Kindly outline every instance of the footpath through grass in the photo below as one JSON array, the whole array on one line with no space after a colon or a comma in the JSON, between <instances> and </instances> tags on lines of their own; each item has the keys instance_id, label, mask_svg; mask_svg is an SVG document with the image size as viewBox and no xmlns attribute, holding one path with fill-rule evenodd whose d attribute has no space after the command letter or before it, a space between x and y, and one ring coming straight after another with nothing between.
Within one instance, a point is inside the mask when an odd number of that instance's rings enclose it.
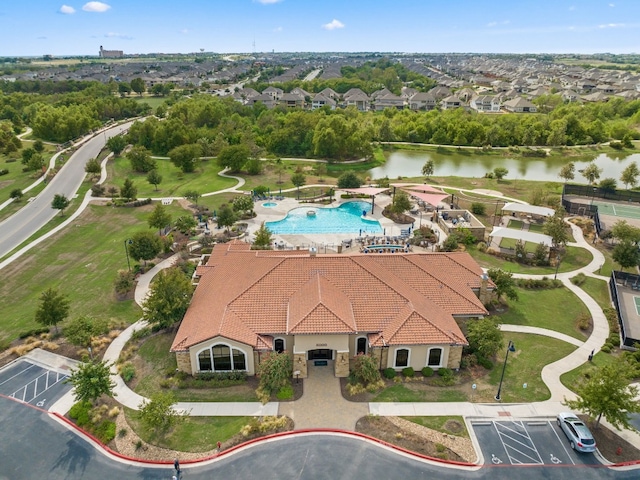
<instances>
[{"instance_id":1,"label":"footpath through grass","mask_svg":"<svg viewBox=\"0 0 640 480\"><path fill-rule=\"evenodd\" d=\"M91 205L69 226L3 269L0 285L0 340L13 340L22 332L37 327L34 317L41 293L49 287L59 288L60 292L69 296L71 309L69 319L82 315L88 315L98 318L131 323L140 317L141 311L133 300L119 301L114 296L113 283L118 270L127 268L124 242L136 231L148 229L147 218L154 205L134 209L126 208L120 209ZM182 209L175 204L167 208L175 218Z\"/></svg>"},{"instance_id":2,"label":"footpath through grass","mask_svg":"<svg viewBox=\"0 0 640 480\"><path fill-rule=\"evenodd\" d=\"M557 288L536 290L517 288L517 292L519 297L518 301L509 301L509 307L505 312L498 315L498 321L502 324L510 324L540 327L560 332L583 341L588 337L577 326L577 320L579 316L589 314L588 310L578 297L565 287Z\"/></svg>"},{"instance_id":3,"label":"footpath through grass","mask_svg":"<svg viewBox=\"0 0 640 480\"><path fill-rule=\"evenodd\" d=\"M586 362L573 370L565 373L560 377L561 383L570 390L575 391L575 387L582 379L585 373L591 370L612 364L620 360L617 356L609 353L601 352L597 352L594 356L592 362Z\"/></svg>"}]
</instances>

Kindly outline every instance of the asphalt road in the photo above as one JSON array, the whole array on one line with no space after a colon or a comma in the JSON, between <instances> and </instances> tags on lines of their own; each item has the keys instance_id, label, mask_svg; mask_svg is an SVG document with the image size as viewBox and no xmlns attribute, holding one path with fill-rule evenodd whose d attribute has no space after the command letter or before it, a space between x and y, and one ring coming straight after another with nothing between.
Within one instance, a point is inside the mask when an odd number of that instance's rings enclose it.
<instances>
[{"instance_id":1,"label":"asphalt road","mask_svg":"<svg viewBox=\"0 0 640 480\"><path fill-rule=\"evenodd\" d=\"M605 467L581 466L499 466L485 467L478 471L462 470L429 464L356 438L318 434L290 437L258 444L205 465L194 467L183 466L183 479L239 478L268 480L295 479L301 480L370 478L381 479L451 479L532 480L541 478L594 480L601 479L638 479L638 471L615 472ZM79 436L54 420L46 412L0 396L0 480L9 479L13 480L42 478L53 479L109 478L169 479L174 471L170 465L157 468L129 465L108 457Z\"/></svg>"},{"instance_id":2,"label":"asphalt road","mask_svg":"<svg viewBox=\"0 0 640 480\"><path fill-rule=\"evenodd\" d=\"M80 187L85 176L84 166L88 160L96 157L108 139L128 129L133 122L129 122L109 129L93 137L78 149L39 195L13 215L0 224L0 259L6 255L29 238L60 212L53 209L51 205L53 198L56 194L62 194L71 199Z\"/></svg>"}]
</instances>

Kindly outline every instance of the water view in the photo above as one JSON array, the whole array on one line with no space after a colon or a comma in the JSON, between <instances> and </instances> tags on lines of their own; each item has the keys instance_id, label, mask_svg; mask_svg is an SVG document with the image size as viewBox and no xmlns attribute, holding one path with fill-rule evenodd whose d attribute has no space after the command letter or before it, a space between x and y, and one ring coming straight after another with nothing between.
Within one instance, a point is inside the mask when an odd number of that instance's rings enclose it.
<instances>
[{"instance_id":1,"label":"water view","mask_svg":"<svg viewBox=\"0 0 640 480\"><path fill-rule=\"evenodd\" d=\"M585 179L577 172L593 161L602 169L601 178L614 177L620 185L619 177L626 166L635 161L640 163L640 154L599 154L596 158L590 157L510 158L491 155L484 155L473 152L466 153L440 154L436 152L397 150L388 154L386 164L368 171L370 178L382 178L386 176L393 180L399 176L408 177L422 176L421 169L427 160L431 159L435 162L434 176L449 176L482 177L488 172L497 167L505 167L510 171L506 179L523 179L541 181L562 181L558 176L561 167L570 160L576 164L576 174L575 183L586 183Z\"/></svg>"}]
</instances>

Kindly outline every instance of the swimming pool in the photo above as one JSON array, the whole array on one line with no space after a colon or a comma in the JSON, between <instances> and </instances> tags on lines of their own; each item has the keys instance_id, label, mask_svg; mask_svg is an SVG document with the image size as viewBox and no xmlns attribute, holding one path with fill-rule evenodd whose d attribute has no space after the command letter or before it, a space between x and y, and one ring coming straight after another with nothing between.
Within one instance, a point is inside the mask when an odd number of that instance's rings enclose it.
<instances>
[{"instance_id":1,"label":"swimming pool","mask_svg":"<svg viewBox=\"0 0 640 480\"><path fill-rule=\"evenodd\" d=\"M266 202L262 204L263 207L268 208L272 208L278 205L277 204L276 202Z\"/></svg>"},{"instance_id":2,"label":"swimming pool","mask_svg":"<svg viewBox=\"0 0 640 480\"><path fill-rule=\"evenodd\" d=\"M285 218L278 221L266 222L266 226L273 234L312 234L345 233L357 234L362 233L382 233L383 229L378 221L374 219L362 218L362 211L371 212L371 203L362 201L355 201L345 203L336 208L299 207L289 211ZM311 211L315 212L315 215L307 215Z\"/></svg>"}]
</instances>

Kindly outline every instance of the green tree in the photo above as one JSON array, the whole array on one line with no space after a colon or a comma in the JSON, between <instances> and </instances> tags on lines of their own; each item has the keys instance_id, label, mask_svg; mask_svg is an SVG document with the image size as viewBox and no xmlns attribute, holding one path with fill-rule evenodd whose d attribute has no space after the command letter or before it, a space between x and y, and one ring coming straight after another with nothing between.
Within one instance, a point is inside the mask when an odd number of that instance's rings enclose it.
<instances>
[{"instance_id":1,"label":"green tree","mask_svg":"<svg viewBox=\"0 0 640 480\"><path fill-rule=\"evenodd\" d=\"M150 323L155 325L160 328L167 328L182 320L190 303L193 292L193 286L190 280L180 268L169 268L160 272L156 277L151 286L149 294L143 303L143 318Z\"/></svg>"},{"instance_id":2,"label":"green tree","mask_svg":"<svg viewBox=\"0 0 640 480\"><path fill-rule=\"evenodd\" d=\"M160 238L155 233L147 231L141 231L133 234L127 248L132 258L137 261L142 260L145 262L154 258L161 252L163 247Z\"/></svg>"},{"instance_id":3,"label":"green tree","mask_svg":"<svg viewBox=\"0 0 640 480\"><path fill-rule=\"evenodd\" d=\"M559 177L563 179L565 183L570 180L574 180L575 176L575 165L573 162L569 162L562 167L558 175Z\"/></svg>"},{"instance_id":4,"label":"green tree","mask_svg":"<svg viewBox=\"0 0 640 480\"><path fill-rule=\"evenodd\" d=\"M613 226L611 230L611 235L617 240L630 242L636 244L636 245L640 243L640 228L636 227L632 225L628 224L626 220L621 220L616 222Z\"/></svg>"},{"instance_id":5,"label":"green tree","mask_svg":"<svg viewBox=\"0 0 640 480\"><path fill-rule=\"evenodd\" d=\"M612 252L612 259L620 265L621 269L625 269L635 267L640 263L640 252L638 249L638 245L628 240L623 240L615 245Z\"/></svg>"},{"instance_id":6,"label":"green tree","mask_svg":"<svg viewBox=\"0 0 640 480\"><path fill-rule=\"evenodd\" d=\"M149 150L142 146L137 145L132 147L127 154L127 159L130 161L132 170L142 173L147 173L157 168L157 163L155 159L151 158Z\"/></svg>"},{"instance_id":7,"label":"green tree","mask_svg":"<svg viewBox=\"0 0 640 480\"><path fill-rule=\"evenodd\" d=\"M590 185L595 183L599 179L602 172L602 168L600 168L592 161L588 166L584 168L581 172L583 176L587 180Z\"/></svg>"},{"instance_id":8,"label":"green tree","mask_svg":"<svg viewBox=\"0 0 640 480\"><path fill-rule=\"evenodd\" d=\"M162 439L175 425L184 420L186 414L180 412L175 409L176 398L174 392L158 392L151 395L150 399L145 399L139 406L138 417L146 429L152 432Z\"/></svg>"},{"instance_id":9,"label":"green tree","mask_svg":"<svg viewBox=\"0 0 640 480\"><path fill-rule=\"evenodd\" d=\"M143 79L138 77L133 79L132 78L130 85L132 90L137 93L141 96L146 90L146 85Z\"/></svg>"},{"instance_id":10,"label":"green tree","mask_svg":"<svg viewBox=\"0 0 640 480\"><path fill-rule=\"evenodd\" d=\"M117 135L112 137L107 140L106 145L113 153L117 157L123 152L127 144L126 138L122 135Z\"/></svg>"},{"instance_id":11,"label":"green tree","mask_svg":"<svg viewBox=\"0 0 640 480\"><path fill-rule=\"evenodd\" d=\"M149 172L148 173L146 177L147 182L150 184L154 185L156 191L158 191L158 185L162 182L163 178L158 171L159 170L154 169Z\"/></svg>"},{"instance_id":12,"label":"green tree","mask_svg":"<svg viewBox=\"0 0 640 480\"><path fill-rule=\"evenodd\" d=\"M434 162L432 159L428 159L423 166L421 171L423 176L427 177L428 178L434 174L434 170L435 166Z\"/></svg>"},{"instance_id":13,"label":"green tree","mask_svg":"<svg viewBox=\"0 0 640 480\"><path fill-rule=\"evenodd\" d=\"M337 187L341 189L349 189L358 188L362 185L362 181L360 177L354 172L349 171L340 175L337 181Z\"/></svg>"},{"instance_id":14,"label":"green tree","mask_svg":"<svg viewBox=\"0 0 640 480\"><path fill-rule=\"evenodd\" d=\"M250 155L250 151L249 147L243 144L233 145L222 148L219 153L217 159L218 163L224 168L228 168L232 172L238 172L241 170L248 160Z\"/></svg>"},{"instance_id":15,"label":"green tree","mask_svg":"<svg viewBox=\"0 0 640 480\"><path fill-rule=\"evenodd\" d=\"M64 381L73 385L74 389L74 396L77 401L82 401L93 402L103 395L114 396L113 390L117 384L111 379L110 364L106 361L89 361L80 363L76 369L72 368L70 376Z\"/></svg>"},{"instance_id":16,"label":"green tree","mask_svg":"<svg viewBox=\"0 0 640 480\"><path fill-rule=\"evenodd\" d=\"M354 360L354 365L352 373L356 380L366 386L377 382L381 380L379 365L375 358L368 354L357 354Z\"/></svg>"},{"instance_id":17,"label":"green tree","mask_svg":"<svg viewBox=\"0 0 640 480\"><path fill-rule=\"evenodd\" d=\"M160 236L162 233L162 229L171 223L171 217L166 208L162 203L157 203L155 206L148 219L148 224L150 228L154 228L158 229Z\"/></svg>"},{"instance_id":18,"label":"green tree","mask_svg":"<svg viewBox=\"0 0 640 480\"><path fill-rule=\"evenodd\" d=\"M256 231L253 246L260 249L270 249L272 244L272 234L270 230L266 226L264 220L261 224L260 228Z\"/></svg>"},{"instance_id":19,"label":"green tree","mask_svg":"<svg viewBox=\"0 0 640 480\"><path fill-rule=\"evenodd\" d=\"M120 190L120 196L125 199L132 200L136 199L137 195L137 189L133 183L132 179L127 178L124 182L123 186Z\"/></svg>"},{"instance_id":20,"label":"green tree","mask_svg":"<svg viewBox=\"0 0 640 480\"><path fill-rule=\"evenodd\" d=\"M411 208L411 202L407 194L403 190L398 190L394 195L393 199L393 203L391 204L390 209L393 213L399 214L403 213Z\"/></svg>"},{"instance_id":21,"label":"green tree","mask_svg":"<svg viewBox=\"0 0 640 480\"><path fill-rule=\"evenodd\" d=\"M251 195L244 195L236 197L232 200L232 207L234 211L239 213L243 215L253 213L254 203L253 199Z\"/></svg>"},{"instance_id":22,"label":"green tree","mask_svg":"<svg viewBox=\"0 0 640 480\"><path fill-rule=\"evenodd\" d=\"M99 176L101 173L101 166L99 161L95 158L90 158L85 165L85 172L93 177Z\"/></svg>"},{"instance_id":23,"label":"green tree","mask_svg":"<svg viewBox=\"0 0 640 480\"><path fill-rule=\"evenodd\" d=\"M21 162L23 165L27 165L32 156L36 154L36 152L33 148L29 147L22 149L21 155L22 159Z\"/></svg>"},{"instance_id":24,"label":"green tree","mask_svg":"<svg viewBox=\"0 0 640 480\"><path fill-rule=\"evenodd\" d=\"M257 392L260 399L267 400L272 395L277 393L283 387L289 384L291 380L293 371L293 362L291 356L287 353L282 353L270 352L265 355L263 355L257 369L257 373L259 378L259 386Z\"/></svg>"},{"instance_id":25,"label":"green tree","mask_svg":"<svg viewBox=\"0 0 640 480\"><path fill-rule=\"evenodd\" d=\"M318 177L318 181L320 182L324 182L324 176L326 176L327 172L327 167L325 163L323 162L319 162L321 163L317 163L315 168L315 172Z\"/></svg>"},{"instance_id":26,"label":"green tree","mask_svg":"<svg viewBox=\"0 0 640 480\"><path fill-rule=\"evenodd\" d=\"M469 320L467 324L467 333L466 337L469 343L470 348L481 356L487 358L493 357L504 345L504 339L503 334L499 327L499 323L492 317L488 317L477 320Z\"/></svg>"},{"instance_id":27,"label":"green tree","mask_svg":"<svg viewBox=\"0 0 640 480\"><path fill-rule=\"evenodd\" d=\"M297 172L293 174L292 173L291 179L290 179L293 185L297 187L297 196L299 200L299 191L301 186L305 185L306 181L306 176L301 172Z\"/></svg>"},{"instance_id":28,"label":"green tree","mask_svg":"<svg viewBox=\"0 0 640 480\"><path fill-rule=\"evenodd\" d=\"M498 180L501 180L508 175L509 172L507 168L503 167L498 167L494 168L493 173L494 177Z\"/></svg>"},{"instance_id":29,"label":"green tree","mask_svg":"<svg viewBox=\"0 0 640 480\"><path fill-rule=\"evenodd\" d=\"M168 154L172 163L186 173L194 172L199 160L202 155L202 147L198 144L187 144L178 146L170 150Z\"/></svg>"},{"instance_id":30,"label":"green tree","mask_svg":"<svg viewBox=\"0 0 640 480\"><path fill-rule=\"evenodd\" d=\"M55 194L51 205L53 209L55 209L60 210L60 214L63 215L64 210L70 205L70 201L65 195L61 194Z\"/></svg>"},{"instance_id":31,"label":"green tree","mask_svg":"<svg viewBox=\"0 0 640 480\"><path fill-rule=\"evenodd\" d=\"M555 215L547 217L543 226L543 233L550 236L555 247L566 245L566 244L569 239L568 227L562 217L561 213L556 212Z\"/></svg>"},{"instance_id":32,"label":"green tree","mask_svg":"<svg viewBox=\"0 0 640 480\"><path fill-rule=\"evenodd\" d=\"M35 153L35 154L31 156L26 165L27 169L30 171L35 171L42 170L45 165L45 163L44 159L42 155L38 153Z\"/></svg>"},{"instance_id":33,"label":"green tree","mask_svg":"<svg viewBox=\"0 0 640 480\"><path fill-rule=\"evenodd\" d=\"M70 309L70 303L67 296L58 292L58 290L50 287L41 294L39 298L40 303L39 304L35 314L35 321L44 326L54 326L57 333L57 325L61 322L68 316Z\"/></svg>"},{"instance_id":34,"label":"green tree","mask_svg":"<svg viewBox=\"0 0 640 480\"><path fill-rule=\"evenodd\" d=\"M632 162L624 169L621 175L620 179L625 185L625 187L627 190L630 184L634 188L638 183L638 178L640 175L640 171L638 167L636 162Z\"/></svg>"},{"instance_id":35,"label":"green tree","mask_svg":"<svg viewBox=\"0 0 640 480\"><path fill-rule=\"evenodd\" d=\"M237 221L237 217L235 213L231 207L227 204L223 204L220 208L217 215L217 223L219 228L226 228L227 230Z\"/></svg>"},{"instance_id":36,"label":"green tree","mask_svg":"<svg viewBox=\"0 0 640 480\"><path fill-rule=\"evenodd\" d=\"M184 215L177 218L174 224L177 230L186 235L192 235L195 231L197 225L196 221L192 215Z\"/></svg>"},{"instance_id":37,"label":"green tree","mask_svg":"<svg viewBox=\"0 0 640 480\"><path fill-rule=\"evenodd\" d=\"M12 189L10 193L10 198L14 199L16 202L21 200L24 194L23 193L21 189L17 188L16 189Z\"/></svg>"},{"instance_id":38,"label":"green tree","mask_svg":"<svg viewBox=\"0 0 640 480\"><path fill-rule=\"evenodd\" d=\"M36 152L41 153L44 151L44 144L41 139L36 139L33 144L33 148Z\"/></svg>"},{"instance_id":39,"label":"green tree","mask_svg":"<svg viewBox=\"0 0 640 480\"><path fill-rule=\"evenodd\" d=\"M183 193L184 198L185 198L191 201L197 205L198 201L201 196L199 192L195 190L188 190Z\"/></svg>"},{"instance_id":40,"label":"green tree","mask_svg":"<svg viewBox=\"0 0 640 480\"><path fill-rule=\"evenodd\" d=\"M114 281L114 287L116 294L120 297L125 297L132 291L135 286L135 277L134 273L128 270L119 270L116 278Z\"/></svg>"},{"instance_id":41,"label":"green tree","mask_svg":"<svg viewBox=\"0 0 640 480\"><path fill-rule=\"evenodd\" d=\"M90 347L93 337L106 334L109 330L107 322L95 319L87 315L83 315L72 320L63 328L63 334L69 343L82 347Z\"/></svg>"},{"instance_id":42,"label":"green tree","mask_svg":"<svg viewBox=\"0 0 640 480\"><path fill-rule=\"evenodd\" d=\"M562 402L570 408L585 412L595 423L597 429L603 415L607 421L617 428L633 429L629 420L629 414L640 412L640 403L635 400L638 395L638 387L630 384L633 374L628 362L618 361L603 366L590 373L589 377L584 379L574 389L578 397L576 400L569 400Z\"/></svg>"},{"instance_id":43,"label":"green tree","mask_svg":"<svg viewBox=\"0 0 640 480\"><path fill-rule=\"evenodd\" d=\"M507 272L497 268L490 268L487 273L489 277L495 285L495 289L494 292L498 301L504 296L511 300L518 301L518 293L517 293L515 281L511 272Z\"/></svg>"},{"instance_id":44,"label":"green tree","mask_svg":"<svg viewBox=\"0 0 640 480\"><path fill-rule=\"evenodd\" d=\"M605 178L600 181L598 187L602 190L604 191L615 192L617 185L615 178L612 178L608 177L610 178Z\"/></svg>"}]
</instances>

